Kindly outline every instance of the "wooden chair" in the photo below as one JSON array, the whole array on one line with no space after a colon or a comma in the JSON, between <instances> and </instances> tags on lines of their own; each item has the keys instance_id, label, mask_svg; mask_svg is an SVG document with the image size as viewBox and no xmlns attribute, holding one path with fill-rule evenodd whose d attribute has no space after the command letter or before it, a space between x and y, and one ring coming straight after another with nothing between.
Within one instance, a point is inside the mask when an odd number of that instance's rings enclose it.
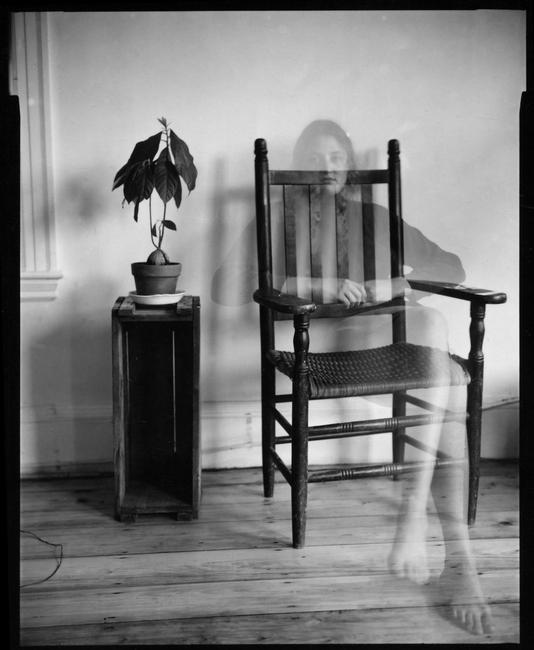
<instances>
[{"instance_id":1,"label":"wooden chair","mask_svg":"<svg viewBox=\"0 0 534 650\"><path fill-rule=\"evenodd\" d=\"M480 458L484 320L486 305L506 302L506 294L442 282L409 281L412 289L467 301L470 305L470 351L466 359L436 350L429 357L424 347L406 342L406 325L404 316L392 318L392 343L386 346L347 352L310 352L310 330L311 319L369 315L374 310L404 305L404 295L385 302L348 308L340 303L324 303L319 291L310 298L283 292L273 287L273 228L271 222L271 188L281 185L285 248L285 277L297 277L296 220L291 186L304 187L310 203L309 250L312 277L321 273L317 232L317 187L324 183L324 172L269 170L266 141L258 138L255 142L255 183L259 288L253 293L260 312L262 419L262 450L264 493L267 498L273 495L275 467L291 485L292 531L294 548L305 546L307 483L374 476L392 476L421 469L426 461L404 461L404 443L424 449L424 445L406 434L406 428L457 419L458 415L411 395L406 391L443 384L467 386L467 430L469 473L468 524L474 524L476 514ZM379 184L387 189L391 277L403 277L403 225L401 213L400 152L398 140L390 140L388 146L388 169L349 172L347 182L361 188L363 238L365 242L364 273L366 281L374 277L373 224L373 188ZM388 464L308 470L308 443L317 440L376 434L392 432L393 462ZM392 417L371 420L310 426L308 421L309 401L326 398L342 398L380 394L392 394ZM341 204L336 199L335 214L337 229L337 277L348 277L348 223ZM280 351L275 346L275 321L293 318L293 351ZM282 373L291 379L292 393L276 394L276 372ZM278 444L291 444L291 466L287 466L275 450ZM438 468L459 462L436 451L431 461ZM291 423L279 409L278 404L291 402ZM407 403L422 408L422 413L406 414ZM287 435L275 431L277 422Z\"/></svg>"}]
</instances>

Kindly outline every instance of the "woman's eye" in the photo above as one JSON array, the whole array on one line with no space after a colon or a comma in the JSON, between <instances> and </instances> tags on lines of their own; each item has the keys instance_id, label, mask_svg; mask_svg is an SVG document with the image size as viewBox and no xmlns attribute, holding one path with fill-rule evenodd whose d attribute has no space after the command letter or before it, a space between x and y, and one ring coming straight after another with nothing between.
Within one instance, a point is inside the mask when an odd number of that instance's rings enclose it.
<instances>
[{"instance_id":1,"label":"woman's eye","mask_svg":"<svg viewBox=\"0 0 534 650\"><path fill-rule=\"evenodd\" d=\"M335 155L331 157L331 162L334 164L338 165L342 165L346 164L346 162L344 156L340 155Z\"/></svg>"}]
</instances>

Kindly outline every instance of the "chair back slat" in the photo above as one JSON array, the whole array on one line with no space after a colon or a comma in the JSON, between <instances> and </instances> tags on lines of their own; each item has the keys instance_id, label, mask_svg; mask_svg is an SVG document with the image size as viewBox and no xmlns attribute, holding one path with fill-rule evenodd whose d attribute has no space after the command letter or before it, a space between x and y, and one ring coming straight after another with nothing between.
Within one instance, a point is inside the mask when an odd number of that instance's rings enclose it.
<instances>
[{"instance_id":1,"label":"chair back slat","mask_svg":"<svg viewBox=\"0 0 534 650\"><path fill-rule=\"evenodd\" d=\"M376 279L375 231L374 224L373 199L372 185L368 184L361 185L362 209L362 229L363 251L363 264L364 280L368 281Z\"/></svg>"},{"instance_id":2,"label":"chair back slat","mask_svg":"<svg viewBox=\"0 0 534 650\"><path fill-rule=\"evenodd\" d=\"M335 200L336 233L337 269L337 278L349 278L349 227L345 201L340 200L339 195L336 195Z\"/></svg>"},{"instance_id":3,"label":"chair back slat","mask_svg":"<svg viewBox=\"0 0 534 650\"><path fill-rule=\"evenodd\" d=\"M324 171L288 170L269 170L269 181L270 185L316 185L325 184L324 175ZM375 170L350 170L347 180L347 184L361 185L362 184L387 184L389 181L389 173L387 169L379 169Z\"/></svg>"},{"instance_id":4,"label":"chair back slat","mask_svg":"<svg viewBox=\"0 0 534 650\"><path fill-rule=\"evenodd\" d=\"M288 280L287 292L292 293L297 293L297 285L296 281L297 275L297 240L296 227L295 194L294 189L289 185L283 185L283 211L285 250L285 275Z\"/></svg>"},{"instance_id":5,"label":"chair back slat","mask_svg":"<svg viewBox=\"0 0 534 650\"><path fill-rule=\"evenodd\" d=\"M323 274L322 269L322 261L321 257L322 249L322 241L321 230L322 224L321 205L319 188L316 185L309 187L309 222L310 244L310 269L312 278L322 278ZM312 291L312 299L318 303L322 303L323 297L322 285L320 283L313 286Z\"/></svg>"}]
</instances>

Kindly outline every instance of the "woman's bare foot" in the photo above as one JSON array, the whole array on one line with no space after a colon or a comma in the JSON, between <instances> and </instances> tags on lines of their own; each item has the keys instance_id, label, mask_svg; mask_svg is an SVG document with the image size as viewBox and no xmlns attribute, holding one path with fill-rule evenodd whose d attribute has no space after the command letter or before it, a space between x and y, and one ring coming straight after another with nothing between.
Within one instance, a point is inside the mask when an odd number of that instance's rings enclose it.
<instances>
[{"instance_id":1,"label":"woman's bare foot","mask_svg":"<svg viewBox=\"0 0 534 650\"><path fill-rule=\"evenodd\" d=\"M478 578L477 572L473 562L465 558L456 558L452 561L446 560L444 569L439 579L439 586L447 596L450 606L453 620L462 627L473 634L490 634L494 628L490 609L483 595Z\"/></svg>"},{"instance_id":2,"label":"woman's bare foot","mask_svg":"<svg viewBox=\"0 0 534 650\"><path fill-rule=\"evenodd\" d=\"M429 580L430 574L427 560L426 539L427 523L426 510L410 497L405 502L399 515L396 534L392 549L388 559L389 570L396 576L407 578L418 584L424 584Z\"/></svg>"}]
</instances>

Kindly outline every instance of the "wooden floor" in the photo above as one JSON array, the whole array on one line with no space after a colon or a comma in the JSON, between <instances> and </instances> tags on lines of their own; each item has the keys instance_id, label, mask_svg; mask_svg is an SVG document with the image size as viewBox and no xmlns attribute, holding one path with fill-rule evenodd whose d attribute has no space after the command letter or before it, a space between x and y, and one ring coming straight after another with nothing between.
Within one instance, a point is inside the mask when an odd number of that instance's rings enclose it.
<instances>
[{"instance_id":1,"label":"wooden floor","mask_svg":"<svg viewBox=\"0 0 534 650\"><path fill-rule=\"evenodd\" d=\"M519 568L518 471L515 463L484 462L477 522L471 531L482 587L491 605L495 624L495 634L477 637L467 633L452 622L436 579L421 587L387 574L386 559L394 535L399 483L383 478L310 485L307 546L299 551L291 547L289 489L279 476L272 501L262 497L260 469L203 472L203 493L199 520L183 523L162 515L139 516L136 523L118 523L113 516L113 478L24 481L21 487L21 584L36 583L20 589L21 645L218 644L275 643L519 643ZM428 546L433 575L437 576L443 559L443 545L438 524L432 514ZM55 575L41 583L55 568L58 549L48 544L62 544L63 560Z\"/></svg>"}]
</instances>

